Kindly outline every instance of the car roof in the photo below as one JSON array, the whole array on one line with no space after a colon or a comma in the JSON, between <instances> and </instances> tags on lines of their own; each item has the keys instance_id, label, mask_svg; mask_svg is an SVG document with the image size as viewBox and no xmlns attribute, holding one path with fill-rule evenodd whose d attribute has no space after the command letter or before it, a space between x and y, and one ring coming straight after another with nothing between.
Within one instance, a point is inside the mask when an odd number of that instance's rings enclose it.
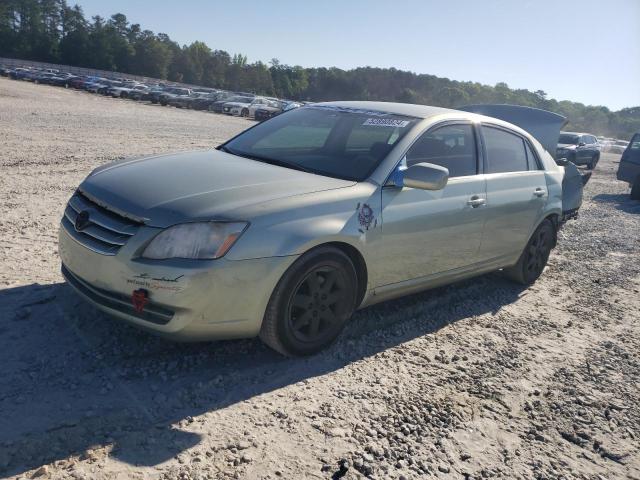
<instances>
[{"instance_id":1,"label":"car roof","mask_svg":"<svg viewBox=\"0 0 640 480\"><path fill-rule=\"evenodd\" d=\"M424 119L438 115L449 113L455 113L460 111L439 107L413 104L386 102L364 101L339 101L335 102L326 102L314 103L315 105L332 106L339 108L345 108L369 111L375 111L399 115L411 116ZM468 112L463 113L468 114Z\"/></svg>"}]
</instances>

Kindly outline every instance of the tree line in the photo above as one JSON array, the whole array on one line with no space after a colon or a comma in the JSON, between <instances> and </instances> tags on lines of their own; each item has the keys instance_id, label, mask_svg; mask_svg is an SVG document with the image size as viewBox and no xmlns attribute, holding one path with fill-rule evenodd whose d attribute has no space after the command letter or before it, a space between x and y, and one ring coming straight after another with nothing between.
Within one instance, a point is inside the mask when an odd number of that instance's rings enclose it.
<instances>
[{"instance_id":1,"label":"tree line","mask_svg":"<svg viewBox=\"0 0 640 480\"><path fill-rule=\"evenodd\" d=\"M510 88L504 82L492 86L388 68L363 67L347 70L336 68L307 68L282 64L275 58L267 64L260 61L249 63L246 56L211 48L201 41L181 46L166 34L145 30L138 23L130 23L124 14L118 13L107 19L95 15L88 21L79 5L69 6L65 0L1 0L0 5L0 56L121 72L178 82L237 91L247 91L286 99L319 101L336 100L360 100L391 101L451 107L480 103L506 103L535 107L556 112L568 118L570 129L627 139L640 129L640 107L627 108L614 112L603 106L591 106L565 100L559 101L549 98L545 92Z\"/></svg>"}]
</instances>

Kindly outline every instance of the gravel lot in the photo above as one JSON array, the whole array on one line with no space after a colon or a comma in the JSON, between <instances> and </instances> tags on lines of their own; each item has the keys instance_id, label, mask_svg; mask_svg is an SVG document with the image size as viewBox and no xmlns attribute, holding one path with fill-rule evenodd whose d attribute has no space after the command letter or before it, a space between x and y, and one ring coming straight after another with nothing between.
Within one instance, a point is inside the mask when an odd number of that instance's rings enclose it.
<instances>
[{"instance_id":1,"label":"gravel lot","mask_svg":"<svg viewBox=\"0 0 640 480\"><path fill-rule=\"evenodd\" d=\"M618 156L604 155L588 186L580 218L566 226L541 280L528 290L514 286L495 274L359 311L338 342L328 351L309 359L284 359L254 340L175 345L113 321L79 300L62 282L56 250L57 225L65 203L79 182L97 165L126 156L209 147L251 125L247 120L99 97L85 93L0 79L0 365L0 475L18 478L154 479L247 478L377 478L640 479L640 203L629 200L627 186L615 180Z\"/></svg>"}]
</instances>

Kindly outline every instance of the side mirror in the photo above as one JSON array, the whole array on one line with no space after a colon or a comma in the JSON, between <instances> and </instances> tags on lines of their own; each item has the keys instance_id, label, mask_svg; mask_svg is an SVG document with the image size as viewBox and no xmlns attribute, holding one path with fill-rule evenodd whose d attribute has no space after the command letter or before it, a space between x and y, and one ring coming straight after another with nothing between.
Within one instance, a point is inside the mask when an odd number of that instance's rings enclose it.
<instances>
[{"instance_id":1,"label":"side mirror","mask_svg":"<svg viewBox=\"0 0 640 480\"><path fill-rule=\"evenodd\" d=\"M403 170L398 169L395 181L397 186L405 186L411 188L426 190L441 190L446 186L449 176L449 172L447 168L429 163L423 162L411 166Z\"/></svg>"},{"instance_id":2,"label":"side mirror","mask_svg":"<svg viewBox=\"0 0 640 480\"><path fill-rule=\"evenodd\" d=\"M581 147L586 145L586 143L584 142L579 142L578 146Z\"/></svg>"},{"instance_id":3,"label":"side mirror","mask_svg":"<svg viewBox=\"0 0 640 480\"><path fill-rule=\"evenodd\" d=\"M560 166L565 166L569 163L567 158L563 158L556 159L556 164Z\"/></svg>"}]
</instances>

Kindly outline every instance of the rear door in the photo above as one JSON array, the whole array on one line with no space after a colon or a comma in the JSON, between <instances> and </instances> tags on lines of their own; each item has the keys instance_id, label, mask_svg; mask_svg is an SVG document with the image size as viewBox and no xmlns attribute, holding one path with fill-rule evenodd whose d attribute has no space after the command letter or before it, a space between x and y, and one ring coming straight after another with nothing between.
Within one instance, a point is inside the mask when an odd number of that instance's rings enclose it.
<instances>
[{"instance_id":1,"label":"rear door","mask_svg":"<svg viewBox=\"0 0 640 480\"><path fill-rule=\"evenodd\" d=\"M528 240L536 223L540 220L548 195L546 180L540 161L526 138L511 130L499 126L484 124L481 129L485 156L484 169L487 187L487 196L485 234L483 238L480 255L483 261L498 260L502 257L511 258L522 251Z\"/></svg>"}]
</instances>

